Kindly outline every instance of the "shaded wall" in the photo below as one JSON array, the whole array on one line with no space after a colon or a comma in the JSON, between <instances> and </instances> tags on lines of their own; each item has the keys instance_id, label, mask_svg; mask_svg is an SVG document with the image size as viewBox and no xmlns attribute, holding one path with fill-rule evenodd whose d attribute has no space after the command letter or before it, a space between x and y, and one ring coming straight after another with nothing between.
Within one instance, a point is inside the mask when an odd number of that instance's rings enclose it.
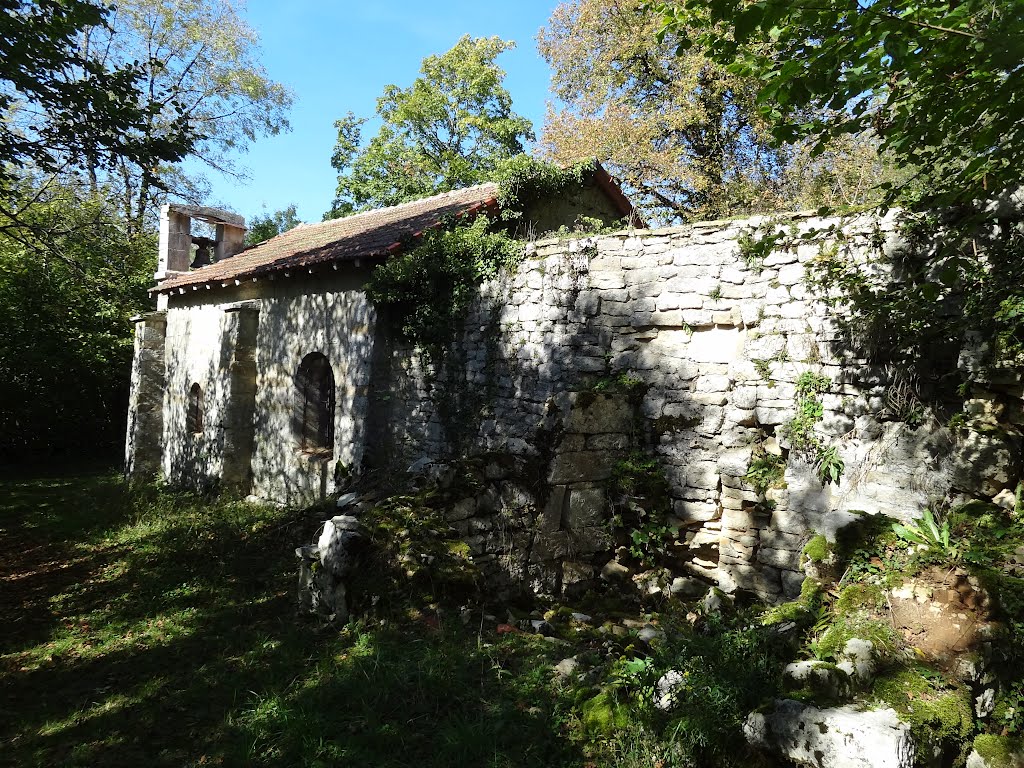
<instances>
[{"instance_id":1,"label":"shaded wall","mask_svg":"<svg viewBox=\"0 0 1024 768\"><path fill-rule=\"evenodd\" d=\"M606 539L581 548L572 540L594 540L583 529L607 524L608 508L573 527L567 499L581 499L606 487L616 461L636 449L657 457L671 485L675 524L684 532L676 546L682 571L769 598L797 594L802 580L801 548L815 531L830 535L863 512L912 519L953 489L957 443L942 423L931 417L906 423L892 408L892 393L905 385L894 369L872 363L851 349L832 311L806 279L821 258L821 244L799 244L748 260L738 243L759 221L709 223L671 229L536 243L515 274L485 287L458 346L464 368L448 379L449 398L461 401L459 425L439 417L437 392L428 396L413 361L391 366L394 383L387 422L402 432L409 421L437 425L415 448L429 458L488 452L542 465L542 480L529 487L507 490L513 478L496 472L498 496L519 495L518 506L478 511L484 526L494 524L494 515L521 519L534 569L524 577L550 590L598 571L613 557ZM828 379L815 435L841 457L846 468L838 485L819 481L813 453L789 448L786 425L797 413L797 380L807 371ZM884 253L898 244L893 217L845 221L841 257L861 261L884 273ZM621 373L647 386L633 421L609 422L607 412L589 412L595 397ZM765 451L786 454L785 486L760 497L743 478L754 457ZM834 223L799 216L785 223L794 244L802 233ZM479 557L509 557L508 537L479 547Z\"/></svg>"}]
</instances>

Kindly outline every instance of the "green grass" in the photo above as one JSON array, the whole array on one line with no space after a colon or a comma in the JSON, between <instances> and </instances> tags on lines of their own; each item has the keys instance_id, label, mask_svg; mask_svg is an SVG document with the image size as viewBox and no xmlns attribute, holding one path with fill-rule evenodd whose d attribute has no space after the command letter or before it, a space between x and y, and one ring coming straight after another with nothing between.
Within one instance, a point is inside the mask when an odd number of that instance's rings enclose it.
<instances>
[{"instance_id":1,"label":"green grass","mask_svg":"<svg viewBox=\"0 0 1024 768\"><path fill-rule=\"evenodd\" d=\"M585 764L574 708L578 692L556 685L549 669L566 651L538 638L478 632L458 621L417 614L404 618L364 620L341 630L324 630L295 616L293 548L311 538L320 517L149 489L131 493L113 475L98 473L60 478L0 478L0 766L226 765L283 766L565 766Z\"/></svg>"}]
</instances>

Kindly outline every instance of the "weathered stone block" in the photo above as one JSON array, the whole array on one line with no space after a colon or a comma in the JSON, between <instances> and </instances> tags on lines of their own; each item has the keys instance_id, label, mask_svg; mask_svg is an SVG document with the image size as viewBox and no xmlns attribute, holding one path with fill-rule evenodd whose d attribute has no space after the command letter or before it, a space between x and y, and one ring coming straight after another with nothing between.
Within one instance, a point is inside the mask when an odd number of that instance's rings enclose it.
<instances>
[{"instance_id":1,"label":"weathered stone block","mask_svg":"<svg viewBox=\"0 0 1024 768\"><path fill-rule=\"evenodd\" d=\"M917 747L911 735L910 726L902 722L893 709L865 710L856 705L820 709L791 700L779 700L770 711L751 713L743 727L748 742L800 766L827 766L831 768L912 768L916 763Z\"/></svg>"},{"instance_id":2,"label":"weathered stone block","mask_svg":"<svg viewBox=\"0 0 1024 768\"><path fill-rule=\"evenodd\" d=\"M601 525L608 520L608 502L604 488L570 488L569 493L569 503L567 511L567 524L569 528L576 529Z\"/></svg>"},{"instance_id":3,"label":"weathered stone block","mask_svg":"<svg viewBox=\"0 0 1024 768\"><path fill-rule=\"evenodd\" d=\"M680 499L673 502L673 508L675 516L685 523L691 523L711 521L717 519L720 514L719 508L716 504L708 502Z\"/></svg>"},{"instance_id":4,"label":"weathered stone block","mask_svg":"<svg viewBox=\"0 0 1024 768\"><path fill-rule=\"evenodd\" d=\"M633 415L632 406L623 398L604 395L598 395L584 404L579 397L572 411L566 428L568 432L583 434L614 433L629 433L632 427Z\"/></svg>"},{"instance_id":5,"label":"weathered stone block","mask_svg":"<svg viewBox=\"0 0 1024 768\"><path fill-rule=\"evenodd\" d=\"M696 488L712 490L717 489L720 481L717 463L709 461L691 463L686 469L686 477L687 485Z\"/></svg>"}]
</instances>

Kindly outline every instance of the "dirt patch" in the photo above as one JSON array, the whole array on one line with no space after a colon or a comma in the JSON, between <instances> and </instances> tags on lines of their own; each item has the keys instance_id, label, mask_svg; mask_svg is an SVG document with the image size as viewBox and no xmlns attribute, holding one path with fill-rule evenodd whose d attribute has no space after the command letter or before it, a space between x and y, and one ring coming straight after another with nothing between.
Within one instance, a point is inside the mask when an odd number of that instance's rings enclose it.
<instances>
[{"instance_id":1,"label":"dirt patch","mask_svg":"<svg viewBox=\"0 0 1024 768\"><path fill-rule=\"evenodd\" d=\"M990 635L989 596L974 577L959 569L943 569L932 567L888 594L893 626L909 645L937 662L951 662L955 657L974 651L980 642Z\"/></svg>"}]
</instances>

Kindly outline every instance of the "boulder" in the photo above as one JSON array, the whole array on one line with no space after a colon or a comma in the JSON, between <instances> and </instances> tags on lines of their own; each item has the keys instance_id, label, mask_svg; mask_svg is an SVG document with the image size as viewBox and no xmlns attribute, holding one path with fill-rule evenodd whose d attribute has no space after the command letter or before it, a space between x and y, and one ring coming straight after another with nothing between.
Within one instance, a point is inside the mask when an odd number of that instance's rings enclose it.
<instances>
[{"instance_id":1,"label":"boulder","mask_svg":"<svg viewBox=\"0 0 1024 768\"><path fill-rule=\"evenodd\" d=\"M834 665L815 660L805 660L787 664L783 671L783 678L784 682L790 690L808 689L820 697L828 699L838 699L848 694L850 689L850 677L845 671Z\"/></svg>"},{"instance_id":2,"label":"boulder","mask_svg":"<svg viewBox=\"0 0 1024 768\"><path fill-rule=\"evenodd\" d=\"M355 565L356 549L362 538L360 522L352 515L339 515L326 522L322 533L318 541L317 547L323 568L339 578L345 577Z\"/></svg>"},{"instance_id":3,"label":"boulder","mask_svg":"<svg viewBox=\"0 0 1024 768\"><path fill-rule=\"evenodd\" d=\"M1020 458L1019 447L1013 439L1003 433L970 431L958 442L951 458L950 469L953 487L976 496L993 497L1005 488L1015 485L1020 476Z\"/></svg>"},{"instance_id":4,"label":"boulder","mask_svg":"<svg viewBox=\"0 0 1024 768\"><path fill-rule=\"evenodd\" d=\"M770 711L750 714L742 728L749 743L797 765L818 768L913 768L917 751L908 725L902 722L893 709L862 710L852 705L827 708L819 708L790 700L778 700Z\"/></svg>"}]
</instances>

